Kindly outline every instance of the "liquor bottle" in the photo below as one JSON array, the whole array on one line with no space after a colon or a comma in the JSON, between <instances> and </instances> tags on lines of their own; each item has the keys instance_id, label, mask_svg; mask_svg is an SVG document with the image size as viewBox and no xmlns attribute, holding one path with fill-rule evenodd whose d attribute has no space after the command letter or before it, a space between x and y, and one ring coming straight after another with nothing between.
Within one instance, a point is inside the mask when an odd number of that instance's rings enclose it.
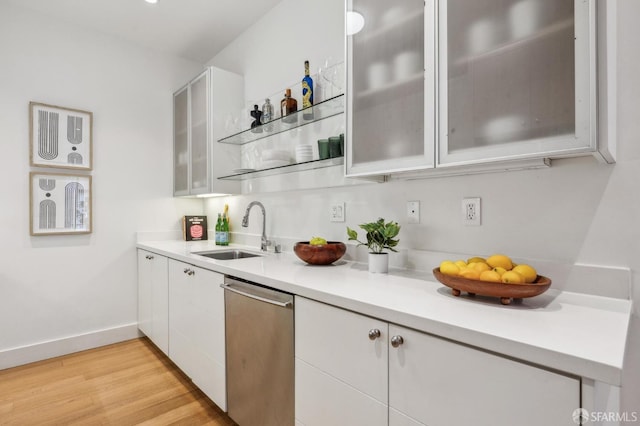
<instances>
[{"instance_id":1,"label":"liquor bottle","mask_svg":"<svg viewBox=\"0 0 640 426\"><path fill-rule=\"evenodd\" d=\"M270 99L266 98L264 103L262 107L262 112L261 121L263 125L268 123L273 120L274 116L273 104L270 103ZM272 131L272 125L265 125L265 131Z\"/></svg>"},{"instance_id":2,"label":"liquor bottle","mask_svg":"<svg viewBox=\"0 0 640 426\"><path fill-rule=\"evenodd\" d=\"M309 62L308 60L304 62L305 70L305 75L302 80L302 106L304 111L303 114L303 118L307 120L313 119L313 111L312 107L314 102L314 95L313 80L310 76L309 67Z\"/></svg>"},{"instance_id":3,"label":"liquor bottle","mask_svg":"<svg viewBox=\"0 0 640 426\"><path fill-rule=\"evenodd\" d=\"M297 115L294 113L297 112L297 103L296 99L291 97L291 89L287 88L285 92L285 97L281 101L281 113L282 121L289 123L297 121Z\"/></svg>"},{"instance_id":4,"label":"liquor bottle","mask_svg":"<svg viewBox=\"0 0 640 426\"><path fill-rule=\"evenodd\" d=\"M259 109L258 105L254 105L253 109L250 113L251 117L255 120L251 123L251 131L255 133L259 133L263 131L261 127L262 123L261 118L263 114Z\"/></svg>"},{"instance_id":5,"label":"liquor bottle","mask_svg":"<svg viewBox=\"0 0 640 426\"><path fill-rule=\"evenodd\" d=\"M221 238L220 245L224 246L228 246L229 244L229 228L228 221L226 216L222 216L221 231Z\"/></svg>"},{"instance_id":6,"label":"liquor bottle","mask_svg":"<svg viewBox=\"0 0 640 426\"><path fill-rule=\"evenodd\" d=\"M219 212L215 228L215 244L217 245L221 245L221 235L222 220L221 215Z\"/></svg>"}]
</instances>

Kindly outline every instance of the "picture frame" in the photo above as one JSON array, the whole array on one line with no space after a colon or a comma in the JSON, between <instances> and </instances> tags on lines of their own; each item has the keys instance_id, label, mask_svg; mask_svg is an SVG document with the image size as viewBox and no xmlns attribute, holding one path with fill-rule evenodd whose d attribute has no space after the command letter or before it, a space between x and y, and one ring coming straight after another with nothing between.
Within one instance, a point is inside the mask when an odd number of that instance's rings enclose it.
<instances>
[{"instance_id":1,"label":"picture frame","mask_svg":"<svg viewBox=\"0 0 640 426\"><path fill-rule=\"evenodd\" d=\"M86 111L62 107L35 102L30 102L29 107L30 139L30 165L36 167L47 167L83 170L92 170L92 135L93 113Z\"/></svg>"},{"instance_id":2,"label":"picture frame","mask_svg":"<svg viewBox=\"0 0 640 426\"><path fill-rule=\"evenodd\" d=\"M30 182L30 236L50 235L88 234L92 232L92 177L88 175L36 172L30 172L29 176Z\"/></svg>"}]
</instances>

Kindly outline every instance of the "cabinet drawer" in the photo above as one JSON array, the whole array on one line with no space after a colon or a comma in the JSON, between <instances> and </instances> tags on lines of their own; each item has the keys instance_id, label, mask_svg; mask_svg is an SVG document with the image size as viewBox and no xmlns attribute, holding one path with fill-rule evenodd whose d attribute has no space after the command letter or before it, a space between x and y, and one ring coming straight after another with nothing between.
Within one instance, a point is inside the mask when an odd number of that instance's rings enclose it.
<instances>
[{"instance_id":1,"label":"cabinet drawer","mask_svg":"<svg viewBox=\"0 0 640 426\"><path fill-rule=\"evenodd\" d=\"M295 402L296 424L302 424L306 426L347 425L352 426L387 426L387 405L379 401L297 358L295 362L296 380L296 397Z\"/></svg>"},{"instance_id":2,"label":"cabinet drawer","mask_svg":"<svg viewBox=\"0 0 640 426\"><path fill-rule=\"evenodd\" d=\"M387 337L388 323L296 296L295 325L295 356L386 404L388 383L387 368L388 362ZM379 330L381 336L371 341L369 337L370 330Z\"/></svg>"}]
</instances>

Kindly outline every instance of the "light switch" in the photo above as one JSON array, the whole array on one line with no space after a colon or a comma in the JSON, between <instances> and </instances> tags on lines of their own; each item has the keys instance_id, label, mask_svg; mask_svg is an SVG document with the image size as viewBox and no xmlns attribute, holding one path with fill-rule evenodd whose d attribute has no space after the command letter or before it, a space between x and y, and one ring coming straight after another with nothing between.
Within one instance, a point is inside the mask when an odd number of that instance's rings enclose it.
<instances>
[{"instance_id":1,"label":"light switch","mask_svg":"<svg viewBox=\"0 0 640 426\"><path fill-rule=\"evenodd\" d=\"M331 205L330 210L330 221L333 222L345 222L345 204L344 202L342 203L335 203Z\"/></svg>"}]
</instances>

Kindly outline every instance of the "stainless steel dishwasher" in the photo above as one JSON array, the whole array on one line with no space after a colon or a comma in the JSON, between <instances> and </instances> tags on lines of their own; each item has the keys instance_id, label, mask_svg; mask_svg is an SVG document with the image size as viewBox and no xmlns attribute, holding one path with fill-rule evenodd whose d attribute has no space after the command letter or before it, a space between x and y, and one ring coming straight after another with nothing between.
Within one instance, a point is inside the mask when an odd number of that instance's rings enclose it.
<instances>
[{"instance_id":1,"label":"stainless steel dishwasher","mask_svg":"<svg viewBox=\"0 0 640 426\"><path fill-rule=\"evenodd\" d=\"M293 295L228 276L222 286L225 290L226 367L227 381L227 407L229 416L241 426L294 426L294 326Z\"/></svg>"}]
</instances>

